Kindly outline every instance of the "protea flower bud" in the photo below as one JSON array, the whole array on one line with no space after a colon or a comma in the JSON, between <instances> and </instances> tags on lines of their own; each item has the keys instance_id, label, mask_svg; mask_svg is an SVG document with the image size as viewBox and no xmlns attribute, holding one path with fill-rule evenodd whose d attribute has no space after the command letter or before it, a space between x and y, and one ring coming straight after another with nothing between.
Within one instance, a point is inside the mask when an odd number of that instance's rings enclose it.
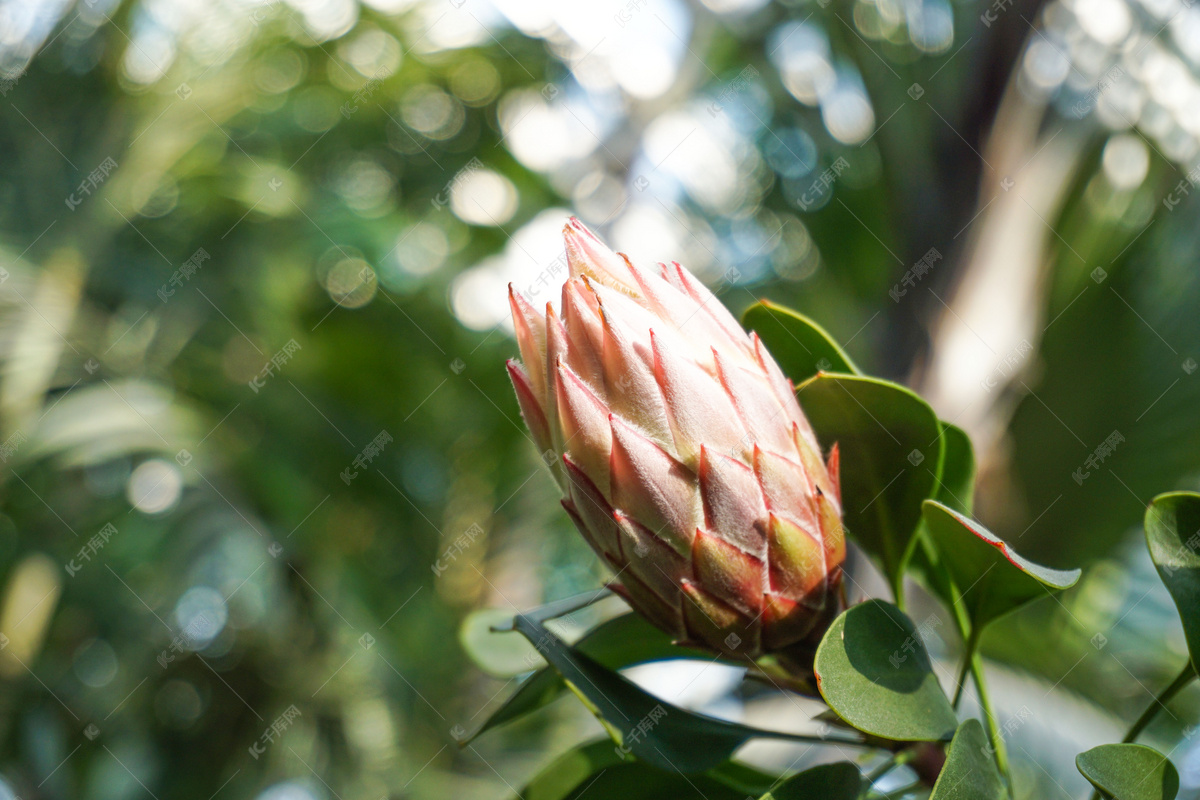
<instances>
[{"instance_id":1,"label":"protea flower bud","mask_svg":"<svg viewBox=\"0 0 1200 800\"><path fill-rule=\"evenodd\" d=\"M564 229L570 276L562 288L562 318L549 303L543 315L510 286L510 300L523 365L511 360L507 364L524 418L564 493L562 504L591 546L615 570L614 588L640 613L681 642L751 658L796 644L836 615L844 551L836 446L823 464L817 440L796 399L794 389L756 334L747 334L712 293L678 263L643 267L609 249L573 217Z\"/></svg>"}]
</instances>

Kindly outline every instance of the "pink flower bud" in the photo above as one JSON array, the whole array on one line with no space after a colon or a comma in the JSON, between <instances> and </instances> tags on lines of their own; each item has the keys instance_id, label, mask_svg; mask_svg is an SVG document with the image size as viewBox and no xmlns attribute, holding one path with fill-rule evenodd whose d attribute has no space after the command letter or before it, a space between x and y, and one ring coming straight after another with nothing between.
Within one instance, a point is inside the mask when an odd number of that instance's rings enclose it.
<instances>
[{"instance_id":1,"label":"pink flower bud","mask_svg":"<svg viewBox=\"0 0 1200 800\"><path fill-rule=\"evenodd\" d=\"M817 440L796 399L794 390L756 334L747 334L714 295L677 262L644 267L609 249L574 217L563 229L571 275L563 286L561 319L549 303L543 315L510 287L510 302L523 364L508 363L522 413L540 451L558 455L552 468L564 496L562 503L589 544L614 569L613 587L632 607L679 641L732 655L753 657L787 649L822 631L839 609L839 591L845 546L842 527L836 444L825 464Z\"/></svg>"}]
</instances>

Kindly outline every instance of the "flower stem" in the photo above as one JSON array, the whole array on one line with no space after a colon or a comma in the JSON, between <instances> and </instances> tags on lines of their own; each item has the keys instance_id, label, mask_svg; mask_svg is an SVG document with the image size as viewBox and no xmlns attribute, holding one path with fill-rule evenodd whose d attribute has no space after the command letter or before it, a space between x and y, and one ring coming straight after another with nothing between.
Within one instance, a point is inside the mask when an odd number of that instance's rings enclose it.
<instances>
[{"instance_id":1,"label":"flower stem","mask_svg":"<svg viewBox=\"0 0 1200 800\"><path fill-rule=\"evenodd\" d=\"M1129 730L1122 743L1132 743L1154 718L1160 709L1193 680L1197 677L1190 660L1189 660L1174 681L1161 692L1150 704Z\"/></svg>"},{"instance_id":2,"label":"flower stem","mask_svg":"<svg viewBox=\"0 0 1200 800\"><path fill-rule=\"evenodd\" d=\"M916 755L916 751L911 748L903 750L897 752L869 773L865 778L869 783L873 784L897 767L902 765L913 759Z\"/></svg>"},{"instance_id":3,"label":"flower stem","mask_svg":"<svg viewBox=\"0 0 1200 800\"><path fill-rule=\"evenodd\" d=\"M1013 791L1011 774L1005 744L991 703L984 673L982 659L977 652L972 652L970 656L970 670L975 683L980 704L985 716L990 743L998 769L1005 783L1010 797Z\"/></svg>"},{"instance_id":4,"label":"flower stem","mask_svg":"<svg viewBox=\"0 0 1200 800\"><path fill-rule=\"evenodd\" d=\"M979 644L981 628L977 626L968 636L965 644L962 664L959 671L956 690L952 704L953 708L957 711L966 685L967 676Z\"/></svg>"}]
</instances>

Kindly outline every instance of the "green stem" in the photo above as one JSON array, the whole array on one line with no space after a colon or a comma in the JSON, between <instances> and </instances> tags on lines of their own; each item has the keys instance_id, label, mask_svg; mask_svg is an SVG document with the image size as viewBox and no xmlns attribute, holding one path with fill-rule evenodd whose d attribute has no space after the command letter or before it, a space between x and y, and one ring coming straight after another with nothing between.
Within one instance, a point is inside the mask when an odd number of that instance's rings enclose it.
<instances>
[{"instance_id":1,"label":"green stem","mask_svg":"<svg viewBox=\"0 0 1200 800\"><path fill-rule=\"evenodd\" d=\"M869 773L865 778L869 783L873 784L883 777L893 769L910 761L917 755L915 749L908 749L899 751Z\"/></svg>"},{"instance_id":2,"label":"green stem","mask_svg":"<svg viewBox=\"0 0 1200 800\"><path fill-rule=\"evenodd\" d=\"M1160 709L1193 680L1198 676L1189 660L1175 680L1158 695L1135 722L1122 741L1126 743L1132 743L1154 718Z\"/></svg>"},{"instance_id":3,"label":"green stem","mask_svg":"<svg viewBox=\"0 0 1200 800\"><path fill-rule=\"evenodd\" d=\"M982 660L977 652L973 652L970 659L972 677L975 683L980 704L985 716L989 738L997 766L1006 784L1009 796L1012 797L1012 781L1006 749L991 702L985 679Z\"/></svg>"},{"instance_id":4,"label":"green stem","mask_svg":"<svg viewBox=\"0 0 1200 800\"><path fill-rule=\"evenodd\" d=\"M976 627L968 636L965 644L963 658L957 680L956 690L952 704L953 708L957 711L966 685L967 675L971 668L972 661L979 645L981 627Z\"/></svg>"},{"instance_id":5,"label":"green stem","mask_svg":"<svg viewBox=\"0 0 1200 800\"><path fill-rule=\"evenodd\" d=\"M902 571L892 583L892 587L896 607L902 612L906 612L906 606L904 590L904 573Z\"/></svg>"},{"instance_id":6,"label":"green stem","mask_svg":"<svg viewBox=\"0 0 1200 800\"><path fill-rule=\"evenodd\" d=\"M879 800L895 800L904 796L921 788L922 786L921 782L917 781L907 786L885 793L876 791L872 791L870 796Z\"/></svg>"}]
</instances>

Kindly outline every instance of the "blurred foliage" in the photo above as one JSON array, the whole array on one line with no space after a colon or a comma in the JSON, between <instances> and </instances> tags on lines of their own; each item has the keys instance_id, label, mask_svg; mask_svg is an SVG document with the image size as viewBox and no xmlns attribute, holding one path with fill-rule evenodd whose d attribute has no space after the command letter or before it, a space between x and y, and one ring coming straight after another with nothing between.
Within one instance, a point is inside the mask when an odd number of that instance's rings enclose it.
<instances>
[{"instance_id":1,"label":"blurred foliage","mask_svg":"<svg viewBox=\"0 0 1200 800\"><path fill-rule=\"evenodd\" d=\"M454 632L473 608L521 609L597 585L604 573L568 525L519 417L501 362L516 351L505 329L504 284L513 279L545 303L556 272L560 220L571 209L638 257L685 259L736 311L767 295L818 319L867 371L917 383L941 351L936 326L980 259L976 233L1008 195L992 162L1010 141L1020 170L1048 146L1065 173L1061 190L1014 172L1027 203L1050 207L1036 295L992 298L1013 317L1035 316L1034 352L994 395L1001 433L981 474L980 517L1038 561L1093 567L1074 591L1000 623L984 650L1052 688L1129 717L1175 667L1149 656L1164 646L1185 652L1168 598L1141 550L1127 544L1152 493L1198 484L1196 201L1184 191L1189 154L1157 93L1133 116L1140 126L1114 151L1108 96L1081 59L1098 35L1058 4L1015 3L992 24L969 2L705 3L399 3L5 2L0 7L0 417L5 445L0 533L0 774L19 797L494 797L509 794L570 743L595 737L597 723L567 703L461 749L456 745L516 683L475 669ZM1074 743L1104 741L1091 716L1041 711L1016 737L1018 762L1066 720L1073 726L1053 775L1072 787ZM932 247L944 258L903 302L888 295ZM1084 484L1071 476L1114 429L1126 440ZM1170 29L1155 46L1188 68L1194 53ZM1114 0L1094 18L1158 28ZM1028 139L1000 126L1006 104L1024 107ZM1181 769L1185 793L1200 784L1194 755ZM1029 649L1025 632L1059 633L1047 648ZM1054 61L1039 41L1059 43L1077 68ZM1098 105L1096 115L1068 115L1083 99ZM1055 790L1026 760L1027 779ZM934 406L949 421L962 409Z\"/></svg>"}]
</instances>

